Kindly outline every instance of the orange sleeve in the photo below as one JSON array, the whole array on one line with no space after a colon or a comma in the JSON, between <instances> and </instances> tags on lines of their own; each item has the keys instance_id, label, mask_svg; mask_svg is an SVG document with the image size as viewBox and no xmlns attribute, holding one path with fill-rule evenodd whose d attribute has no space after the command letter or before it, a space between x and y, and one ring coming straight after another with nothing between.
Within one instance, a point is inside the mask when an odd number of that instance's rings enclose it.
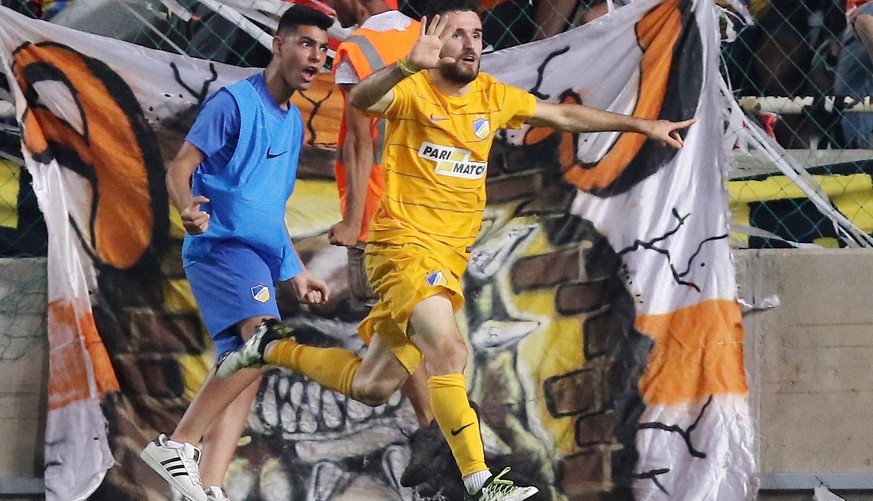
<instances>
[{"instance_id":1,"label":"orange sleeve","mask_svg":"<svg viewBox=\"0 0 873 501\"><path fill-rule=\"evenodd\" d=\"M507 128L514 129L521 128L526 121L533 116L536 110L536 98L530 93L509 85L499 83L502 92L498 92L498 96L503 95L501 106L502 114L501 118L503 123L499 128Z\"/></svg>"},{"instance_id":2,"label":"orange sleeve","mask_svg":"<svg viewBox=\"0 0 873 501\"><path fill-rule=\"evenodd\" d=\"M393 99L383 115L387 118L391 119L408 114L410 110L410 105L408 96L412 94L411 90L412 84L412 78L408 77L397 83L391 90L393 94Z\"/></svg>"}]
</instances>

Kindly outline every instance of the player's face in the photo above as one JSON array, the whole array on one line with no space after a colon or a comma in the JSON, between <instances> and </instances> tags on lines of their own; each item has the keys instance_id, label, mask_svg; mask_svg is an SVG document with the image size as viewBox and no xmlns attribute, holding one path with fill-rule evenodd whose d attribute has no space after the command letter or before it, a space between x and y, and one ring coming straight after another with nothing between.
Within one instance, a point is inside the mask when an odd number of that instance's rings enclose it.
<instances>
[{"instance_id":1,"label":"player's face","mask_svg":"<svg viewBox=\"0 0 873 501\"><path fill-rule=\"evenodd\" d=\"M472 11L451 11L444 14L449 20L449 24L454 27L454 31L449 40L444 43L441 55L452 57L457 61L450 65L442 65L439 70L443 77L450 81L462 84L469 83L478 76L481 55L483 50L482 25L479 15Z\"/></svg>"},{"instance_id":2,"label":"player's face","mask_svg":"<svg viewBox=\"0 0 873 501\"><path fill-rule=\"evenodd\" d=\"M335 10L337 19L343 28L347 28L357 24L356 11L358 7L356 0L327 0L326 3Z\"/></svg>"},{"instance_id":3,"label":"player's face","mask_svg":"<svg viewBox=\"0 0 873 501\"><path fill-rule=\"evenodd\" d=\"M310 86L318 72L325 62L327 56L328 44L327 32L316 26L302 26L290 31L283 37L274 40L274 57L279 58L279 71L288 86L296 90L306 90Z\"/></svg>"}]
</instances>

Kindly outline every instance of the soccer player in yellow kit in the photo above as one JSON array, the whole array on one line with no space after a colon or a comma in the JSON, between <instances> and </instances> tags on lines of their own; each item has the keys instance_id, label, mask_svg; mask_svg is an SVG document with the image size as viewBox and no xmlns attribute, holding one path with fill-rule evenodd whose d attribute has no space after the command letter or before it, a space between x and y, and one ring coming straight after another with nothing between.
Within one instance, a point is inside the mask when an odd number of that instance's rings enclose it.
<instances>
[{"instance_id":1,"label":"soccer player in yellow kit","mask_svg":"<svg viewBox=\"0 0 873 501\"><path fill-rule=\"evenodd\" d=\"M240 368L266 363L286 367L365 404L380 405L425 361L433 414L453 452L471 501L520 501L535 495L537 488L516 486L503 472L493 477L485 462L478 418L468 401L464 371L469 354L454 315L464 302L460 281L470 256L470 250L480 226L485 205L485 183L488 155L497 129L517 128L526 123L571 132L616 131L638 133L675 148L683 146L679 132L694 121L646 120L577 105L540 103L530 93L501 83L478 69L483 46L478 4L467 0L450 0L428 3L429 13L423 18L420 36L407 57L361 81L351 92L348 99L358 109L388 118L383 169L387 188L372 222L365 259L368 275L379 300L358 330L371 342L363 360L347 350L304 346L276 331L264 329L224 361L217 374L231 374Z\"/></svg>"}]
</instances>

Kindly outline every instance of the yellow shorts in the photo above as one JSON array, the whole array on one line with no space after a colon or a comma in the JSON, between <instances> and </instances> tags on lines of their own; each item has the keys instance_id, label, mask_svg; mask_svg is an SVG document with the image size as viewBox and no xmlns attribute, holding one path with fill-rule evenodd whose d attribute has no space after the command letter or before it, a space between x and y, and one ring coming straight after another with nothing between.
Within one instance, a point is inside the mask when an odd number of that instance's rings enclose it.
<instances>
[{"instance_id":1,"label":"yellow shorts","mask_svg":"<svg viewBox=\"0 0 873 501\"><path fill-rule=\"evenodd\" d=\"M413 308L424 299L440 294L446 295L452 303L455 313L465 303L459 279L466 269L467 259L449 247L433 248L411 244L401 245L388 245L370 242L366 247L365 262L368 277L373 288L379 298L369 314L358 327L359 334L368 345L374 333L378 332L380 338L392 351L411 375L421 362L422 354L407 335L409 321Z\"/></svg>"}]
</instances>

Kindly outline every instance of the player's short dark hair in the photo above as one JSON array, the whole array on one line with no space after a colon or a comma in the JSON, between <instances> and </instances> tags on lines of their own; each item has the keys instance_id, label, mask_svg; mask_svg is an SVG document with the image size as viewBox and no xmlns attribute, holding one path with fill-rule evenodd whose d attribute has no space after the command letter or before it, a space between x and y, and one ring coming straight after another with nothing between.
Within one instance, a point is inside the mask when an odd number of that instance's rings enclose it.
<instances>
[{"instance_id":1,"label":"player's short dark hair","mask_svg":"<svg viewBox=\"0 0 873 501\"><path fill-rule=\"evenodd\" d=\"M333 19L322 12L311 7L300 5L293 5L284 12L280 19L276 33L278 35L284 35L290 31L294 31L299 26L316 26L326 31L333 23Z\"/></svg>"},{"instance_id":2,"label":"player's short dark hair","mask_svg":"<svg viewBox=\"0 0 873 501\"><path fill-rule=\"evenodd\" d=\"M459 11L472 11L480 15L482 10L480 2L476 0L434 0L426 3L422 10L422 15L427 16L428 20L432 19L437 14L441 15L448 12Z\"/></svg>"}]
</instances>

